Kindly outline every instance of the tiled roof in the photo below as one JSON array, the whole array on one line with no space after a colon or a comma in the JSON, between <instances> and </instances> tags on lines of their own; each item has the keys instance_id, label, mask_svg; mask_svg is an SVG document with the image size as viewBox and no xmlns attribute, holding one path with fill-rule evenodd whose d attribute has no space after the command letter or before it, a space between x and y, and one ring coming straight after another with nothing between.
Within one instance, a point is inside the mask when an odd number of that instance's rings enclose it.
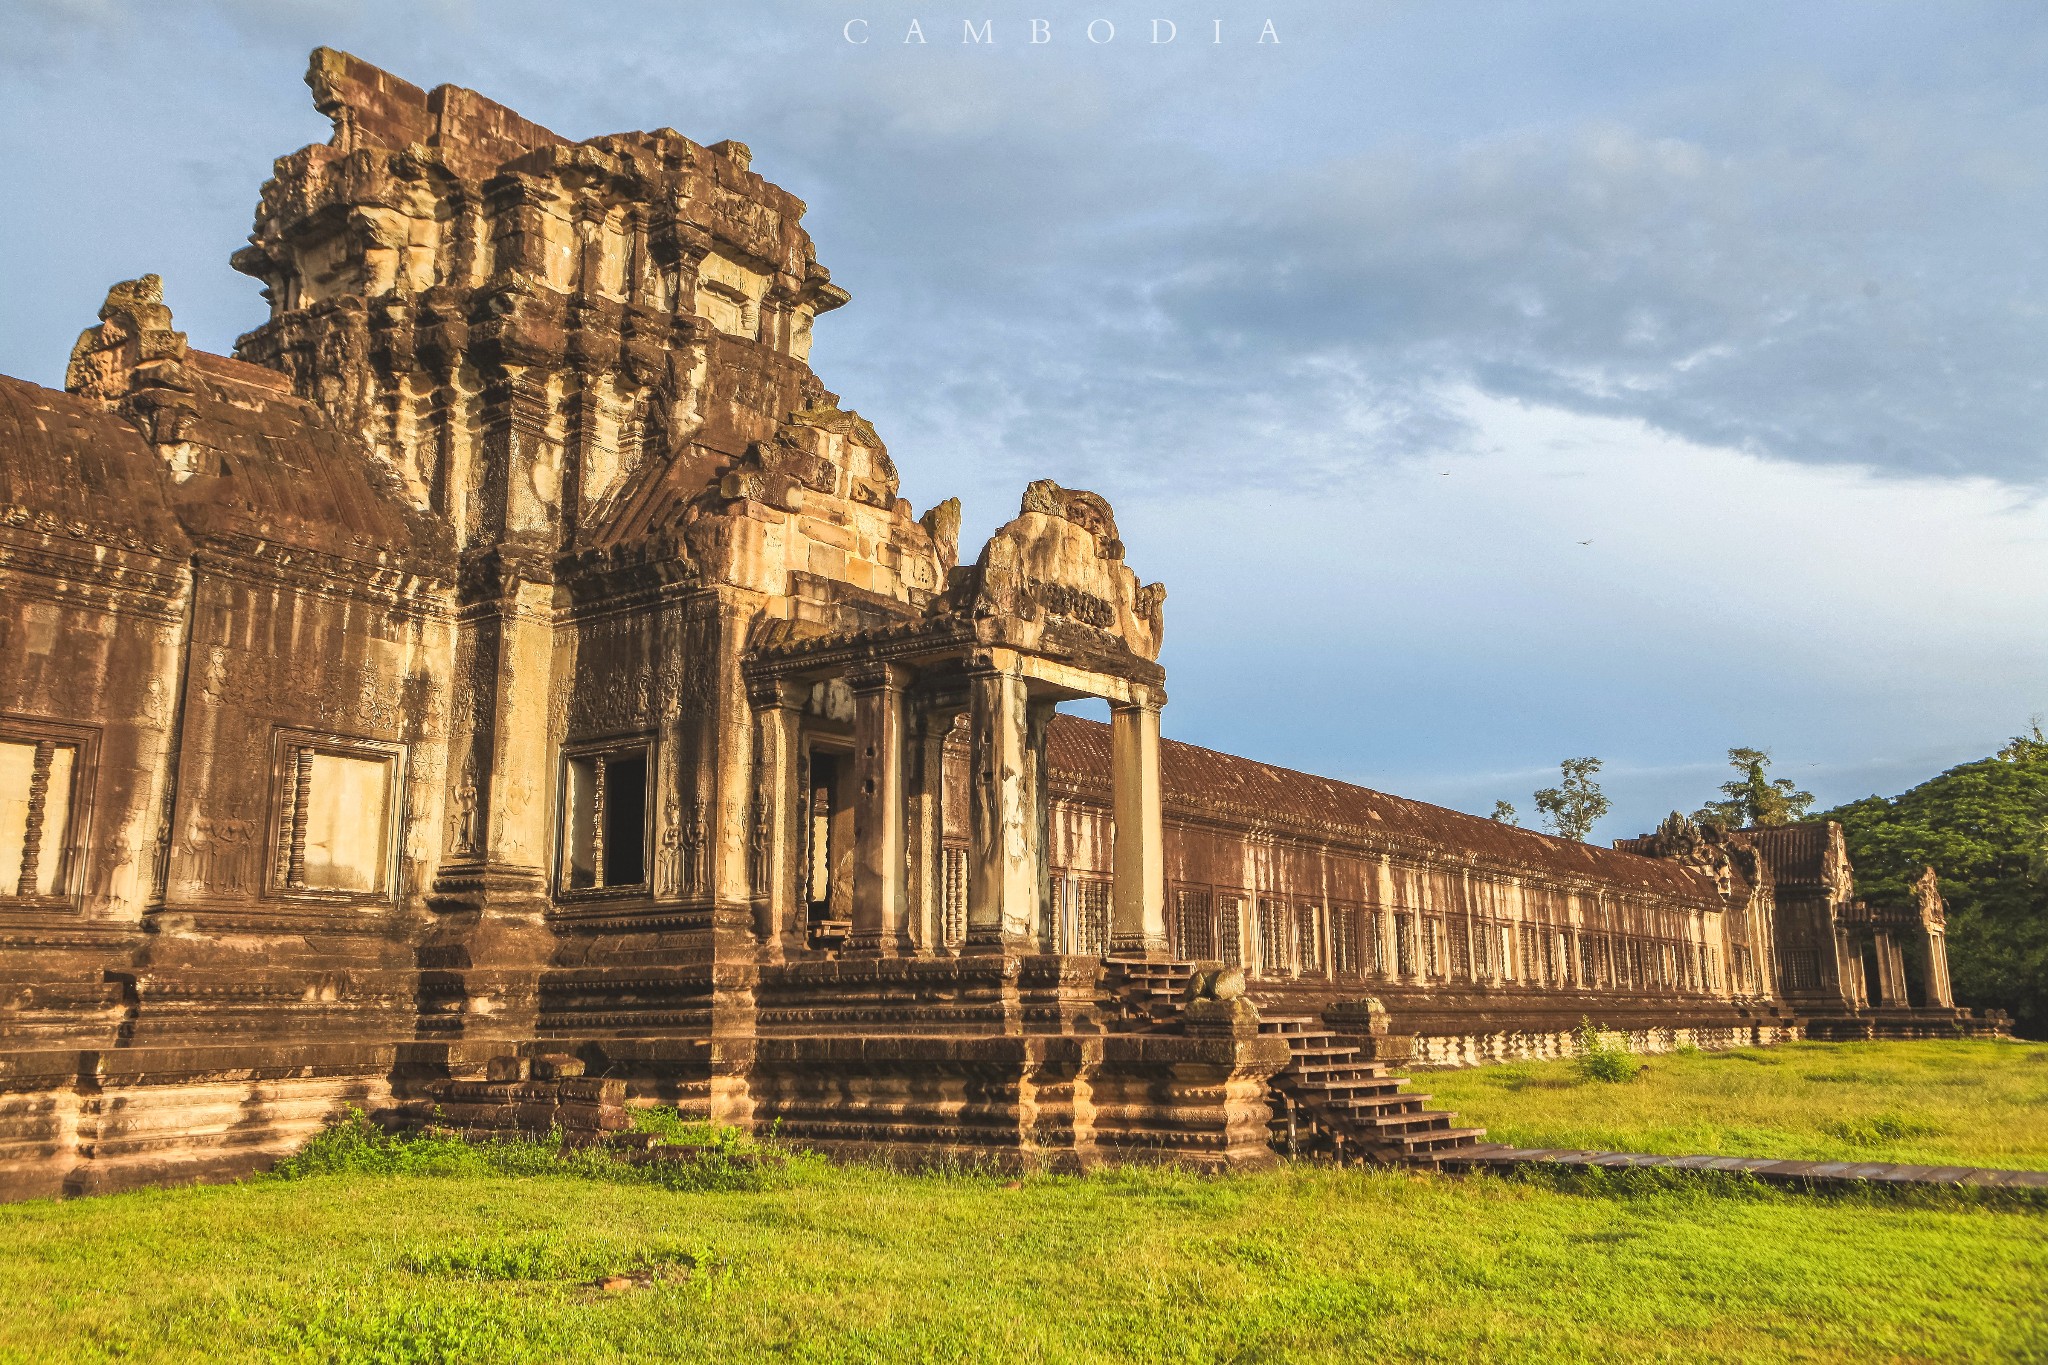
<instances>
[{"instance_id":1,"label":"tiled roof","mask_svg":"<svg viewBox=\"0 0 2048 1365\"><path fill-rule=\"evenodd\" d=\"M189 478L173 487L171 497L193 535L243 536L366 562L380 562L386 555L442 557L445 530L407 505L392 476L317 406L291 394L281 375L255 365L195 351L188 354L186 373L199 381L189 439L210 454Z\"/></svg>"},{"instance_id":2,"label":"tiled roof","mask_svg":"<svg viewBox=\"0 0 2048 1365\"><path fill-rule=\"evenodd\" d=\"M1737 832L1739 836L1757 850L1769 864L1776 882L1822 884L1826 882L1825 861L1831 841L1831 821L1768 827L1755 827Z\"/></svg>"},{"instance_id":3,"label":"tiled roof","mask_svg":"<svg viewBox=\"0 0 2048 1365\"><path fill-rule=\"evenodd\" d=\"M1644 857L1565 839L1188 744L1163 740L1161 762L1164 803L1169 816L1223 812L1225 819L1287 818L1350 829L1451 854L1469 853L1484 861L1531 866L1554 875L1605 880L1621 890L1699 897L1709 888L1706 880L1668 860ZM1110 778L1110 726L1080 717L1056 714L1048 732L1048 759L1054 774L1101 788Z\"/></svg>"},{"instance_id":4,"label":"tiled roof","mask_svg":"<svg viewBox=\"0 0 2048 1365\"><path fill-rule=\"evenodd\" d=\"M0 376L0 518L16 507L35 519L49 518L65 526L83 526L98 537L129 538L182 555L187 541L171 508L162 461L131 424L96 403L12 377Z\"/></svg>"}]
</instances>

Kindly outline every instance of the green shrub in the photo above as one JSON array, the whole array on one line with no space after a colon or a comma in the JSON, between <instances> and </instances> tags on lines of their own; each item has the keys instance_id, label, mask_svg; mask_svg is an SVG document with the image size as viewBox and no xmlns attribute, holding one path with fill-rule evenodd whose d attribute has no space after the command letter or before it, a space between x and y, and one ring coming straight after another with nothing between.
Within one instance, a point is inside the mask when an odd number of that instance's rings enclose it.
<instances>
[{"instance_id":1,"label":"green shrub","mask_svg":"<svg viewBox=\"0 0 2048 1365\"><path fill-rule=\"evenodd\" d=\"M1627 1082L1637 1078L1645 1065L1632 1054L1625 1041L1618 1043L1610 1042L1589 1018L1582 1018L1582 1023L1576 1032L1577 1054L1573 1060L1573 1072L1582 1080L1609 1083Z\"/></svg>"}]
</instances>

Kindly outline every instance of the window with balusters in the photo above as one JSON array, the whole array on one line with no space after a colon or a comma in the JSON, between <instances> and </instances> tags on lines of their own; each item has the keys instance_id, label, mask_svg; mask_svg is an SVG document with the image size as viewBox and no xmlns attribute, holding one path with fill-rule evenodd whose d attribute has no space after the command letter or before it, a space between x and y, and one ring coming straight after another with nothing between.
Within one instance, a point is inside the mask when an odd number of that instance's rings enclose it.
<instances>
[{"instance_id":1,"label":"window with balusters","mask_svg":"<svg viewBox=\"0 0 2048 1365\"><path fill-rule=\"evenodd\" d=\"M72 727L6 722L0 724L0 903L25 902L57 906L76 899L82 879L82 858L95 732Z\"/></svg>"},{"instance_id":2,"label":"window with balusters","mask_svg":"<svg viewBox=\"0 0 2048 1365\"><path fill-rule=\"evenodd\" d=\"M272 893L383 899L393 894L399 774L404 752L400 746L297 732L282 732L278 738L277 809L270 879Z\"/></svg>"}]
</instances>

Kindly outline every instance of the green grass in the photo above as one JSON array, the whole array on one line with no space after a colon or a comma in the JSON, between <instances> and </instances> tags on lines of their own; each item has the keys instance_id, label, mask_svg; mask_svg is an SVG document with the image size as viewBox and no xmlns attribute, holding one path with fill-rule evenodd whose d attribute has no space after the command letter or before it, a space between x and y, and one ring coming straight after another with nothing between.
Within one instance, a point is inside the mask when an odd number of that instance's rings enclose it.
<instances>
[{"instance_id":1,"label":"green grass","mask_svg":"<svg viewBox=\"0 0 2048 1365\"><path fill-rule=\"evenodd\" d=\"M1994 1041L1799 1044L1759 1049L1655 1055L1634 1080L1610 1084L1585 1078L1567 1061L1512 1064L1416 1076L1412 1089L1434 1093L1437 1104L1487 1128L1490 1139L1524 1146L1597 1148L1666 1154L1696 1153L1805 1159L1904 1162L2048 1170L2048 1045Z\"/></svg>"},{"instance_id":2,"label":"green grass","mask_svg":"<svg viewBox=\"0 0 2048 1365\"><path fill-rule=\"evenodd\" d=\"M0 1208L0 1360L204 1359L208 1361L1381 1361L1826 1361L1830 1359L2048 1360L2048 1211L1951 1197L1809 1197L1739 1181L1648 1173L1511 1181L1316 1169L1220 1180L1161 1170L1008 1180L990 1175L834 1169L810 1157L732 1165L715 1151L693 1175L658 1176L585 1152L563 1156L542 1143L475 1147L442 1138L390 1140L361 1124L343 1124L275 1179Z\"/></svg>"},{"instance_id":3,"label":"green grass","mask_svg":"<svg viewBox=\"0 0 2048 1365\"><path fill-rule=\"evenodd\" d=\"M389 1138L360 1120L330 1130L273 1176L242 1184L0 1208L0 1361L803 1361L2048 1361L2048 1202L1921 1192L1820 1196L1770 1189L1742 1179L1657 1172L1471 1179L1299 1166L1269 1175L1217 1179L1148 1169L1016 1180L966 1171L913 1176L825 1162L653 1112L637 1124L695 1150L695 1160L652 1169L538 1143L474 1146L446 1137ZM1498 1102L1541 1106L1566 1146L1626 1131L1629 1146L1709 1149L1705 1134L1763 1134L1856 1150L1964 1141L1972 1161L2039 1151L2046 1047L1911 1043L1658 1058L1638 1081L1572 1084L1563 1065L1439 1076ZM1714 1113L1713 1126L1683 1116L1686 1102Z\"/></svg>"},{"instance_id":4,"label":"green grass","mask_svg":"<svg viewBox=\"0 0 2048 1365\"><path fill-rule=\"evenodd\" d=\"M1268 1176L1213 1180L1159 1170L1025 1180L819 1168L762 1189L681 1191L574 1175L338 1174L0 1208L0 1358L25 1361L117 1359L423 1361L624 1360L971 1361L1670 1360L2048 1360L2048 1215L2022 1210L1807 1198L1721 1182L1601 1182L1593 1189L1301 1167ZM593 1281L638 1272L632 1288L607 1293Z\"/></svg>"}]
</instances>

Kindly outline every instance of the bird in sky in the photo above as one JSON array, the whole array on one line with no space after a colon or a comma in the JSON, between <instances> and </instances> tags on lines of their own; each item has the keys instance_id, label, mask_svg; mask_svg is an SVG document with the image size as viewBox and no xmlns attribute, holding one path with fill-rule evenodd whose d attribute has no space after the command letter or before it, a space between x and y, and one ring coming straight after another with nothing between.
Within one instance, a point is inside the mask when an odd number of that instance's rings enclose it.
<instances>
[{"instance_id":1,"label":"bird in sky","mask_svg":"<svg viewBox=\"0 0 2048 1365\"><path fill-rule=\"evenodd\" d=\"M1577 542L1583 546L1589 546L1594 542L1591 540L1584 540L1584 541Z\"/></svg>"}]
</instances>

